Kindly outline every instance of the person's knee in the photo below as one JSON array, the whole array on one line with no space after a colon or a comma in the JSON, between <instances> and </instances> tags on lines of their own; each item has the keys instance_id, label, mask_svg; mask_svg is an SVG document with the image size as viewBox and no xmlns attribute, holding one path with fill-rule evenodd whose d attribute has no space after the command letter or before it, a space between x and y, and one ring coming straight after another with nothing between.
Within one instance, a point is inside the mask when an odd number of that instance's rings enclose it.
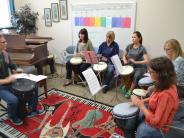
<instances>
[{"instance_id":1,"label":"person's knee","mask_svg":"<svg viewBox=\"0 0 184 138\"><path fill-rule=\"evenodd\" d=\"M18 103L18 98L16 96L13 96L9 97L9 98L8 102L7 100L8 104L14 104L14 105Z\"/></svg>"}]
</instances>

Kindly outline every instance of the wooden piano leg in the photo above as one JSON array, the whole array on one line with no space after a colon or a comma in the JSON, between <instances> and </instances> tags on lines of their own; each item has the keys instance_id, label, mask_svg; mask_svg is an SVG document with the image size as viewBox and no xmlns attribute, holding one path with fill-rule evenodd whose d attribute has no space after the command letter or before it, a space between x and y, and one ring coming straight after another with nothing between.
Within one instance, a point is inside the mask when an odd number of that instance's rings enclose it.
<instances>
[{"instance_id":1,"label":"wooden piano leg","mask_svg":"<svg viewBox=\"0 0 184 138\"><path fill-rule=\"evenodd\" d=\"M52 75L53 73L54 75L55 69L54 63L55 65L54 57L51 57L47 59L47 65L48 63L50 67L50 71Z\"/></svg>"},{"instance_id":2,"label":"wooden piano leg","mask_svg":"<svg viewBox=\"0 0 184 138\"><path fill-rule=\"evenodd\" d=\"M41 65L36 65L34 66L38 69L37 70L38 75L41 75L39 74L43 75L43 69Z\"/></svg>"}]
</instances>

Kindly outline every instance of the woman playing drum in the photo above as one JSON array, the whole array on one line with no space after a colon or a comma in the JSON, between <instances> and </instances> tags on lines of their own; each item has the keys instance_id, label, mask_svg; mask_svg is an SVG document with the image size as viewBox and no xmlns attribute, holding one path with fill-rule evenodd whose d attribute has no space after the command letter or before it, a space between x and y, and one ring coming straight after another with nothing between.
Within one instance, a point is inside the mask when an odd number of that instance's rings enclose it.
<instances>
[{"instance_id":1,"label":"woman playing drum","mask_svg":"<svg viewBox=\"0 0 184 138\"><path fill-rule=\"evenodd\" d=\"M132 90L137 86L139 80L142 76L147 70L146 64L147 64L149 60L148 55L146 50L142 44L142 36L140 32L136 31L135 31L132 36L132 44L128 45L124 52L123 56L123 60L124 64L129 64L133 66L134 70L133 81L129 90L127 91L125 86L122 87L122 90L125 95L125 97L130 98L131 94L132 94Z\"/></svg>"},{"instance_id":2,"label":"woman playing drum","mask_svg":"<svg viewBox=\"0 0 184 138\"><path fill-rule=\"evenodd\" d=\"M74 54L78 57L83 57L83 53L81 52L86 51L91 51L95 50L93 48L92 43L88 37L88 33L86 29L84 28L80 30L79 35L79 40L77 44L77 46L75 50L75 53ZM66 64L66 77L67 81L65 82L64 86L68 86L68 85L72 84L72 71L75 67L78 69L76 69L80 76L83 81L84 81L84 78L82 74L82 71L86 70L90 65L89 63L81 63L77 65L75 64L76 65L72 64L69 60Z\"/></svg>"},{"instance_id":3,"label":"woman playing drum","mask_svg":"<svg viewBox=\"0 0 184 138\"><path fill-rule=\"evenodd\" d=\"M117 54L118 56L119 54L119 48L118 44L114 41L115 37L115 35L113 31L109 31L106 35L106 41L102 43L99 47L98 54L100 56L101 60L107 63L107 72L106 72L104 80L102 84L107 86L105 88L104 86L103 93L106 93L108 90L110 86L109 85L109 84L112 79L114 75L115 68L110 59L113 56Z\"/></svg>"},{"instance_id":4,"label":"woman playing drum","mask_svg":"<svg viewBox=\"0 0 184 138\"><path fill-rule=\"evenodd\" d=\"M170 129L167 127L163 127L166 125L171 125L173 120L173 118L178 108L178 102L179 102L177 93L176 84L176 76L173 64L172 63L167 57L160 57L151 60L148 65L148 69L152 79L155 81L155 86L154 90L152 94L149 98L143 100L134 95L131 96L132 104L138 107L143 114L139 116L139 123L137 128L136 137L137 138L146 138L144 137L151 138L162 138L162 132L166 133ZM148 109L145 105L145 103L148 103Z\"/></svg>"}]
</instances>

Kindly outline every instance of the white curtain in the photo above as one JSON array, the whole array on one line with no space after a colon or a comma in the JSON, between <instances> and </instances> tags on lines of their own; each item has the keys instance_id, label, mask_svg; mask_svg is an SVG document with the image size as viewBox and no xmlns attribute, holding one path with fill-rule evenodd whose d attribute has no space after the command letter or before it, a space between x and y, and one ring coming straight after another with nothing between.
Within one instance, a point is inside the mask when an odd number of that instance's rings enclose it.
<instances>
[{"instance_id":1,"label":"white curtain","mask_svg":"<svg viewBox=\"0 0 184 138\"><path fill-rule=\"evenodd\" d=\"M12 26L11 21L11 16L10 5L9 0L0 0L0 28L4 28L11 27Z\"/></svg>"}]
</instances>

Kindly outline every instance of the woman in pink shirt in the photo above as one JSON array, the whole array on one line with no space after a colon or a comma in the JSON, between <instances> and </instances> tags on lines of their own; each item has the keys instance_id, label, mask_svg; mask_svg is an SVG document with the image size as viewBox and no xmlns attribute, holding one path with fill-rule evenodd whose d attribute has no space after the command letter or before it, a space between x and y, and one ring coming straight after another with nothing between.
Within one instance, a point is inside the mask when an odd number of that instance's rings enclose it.
<instances>
[{"instance_id":1,"label":"woman in pink shirt","mask_svg":"<svg viewBox=\"0 0 184 138\"><path fill-rule=\"evenodd\" d=\"M155 87L152 94L149 98L145 99L144 100L140 99L134 95L131 96L131 98L133 105L137 106L143 114L140 118L138 125L136 134L136 138L161 138L163 137L161 132L167 133L169 129L163 126L167 125L171 125L172 124L173 118L177 110L178 106L178 98L176 86L176 76L173 64L172 63L167 57L160 57L151 60L148 65L148 70L151 76L152 80L156 81L155 82ZM144 106L147 102L148 106Z\"/></svg>"}]
</instances>

